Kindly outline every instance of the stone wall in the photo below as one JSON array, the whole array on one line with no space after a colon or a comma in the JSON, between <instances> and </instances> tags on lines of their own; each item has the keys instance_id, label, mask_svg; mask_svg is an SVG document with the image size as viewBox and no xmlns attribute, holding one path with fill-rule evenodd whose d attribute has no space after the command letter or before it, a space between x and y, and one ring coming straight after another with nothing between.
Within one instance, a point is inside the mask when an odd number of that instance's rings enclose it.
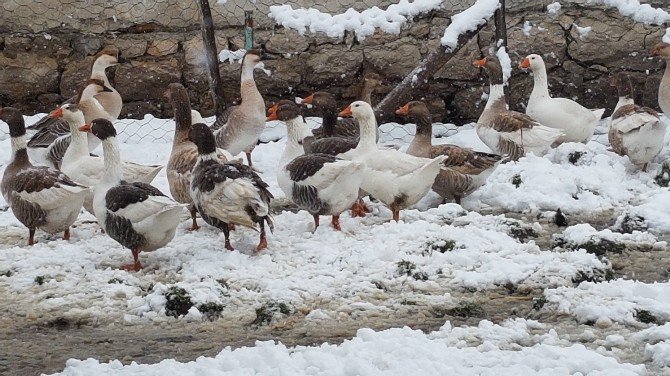
<instances>
[{"instance_id":1,"label":"stone wall","mask_svg":"<svg viewBox=\"0 0 670 376\"><path fill-rule=\"evenodd\" d=\"M48 111L70 96L88 75L93 55L106 45L116 45L129 61L111 70L114 83L126 102L123 116L142 117L146 112L165 118L172 113L160 94L169 82L182 82L189 89L194 107L208 114L211 110L196 8L192 0L146 1L77 0L30 2L26 0L6 0L1 6L0 16L0 106L13 105L29 113ZM264 14L262 1L229 0L226 4L211 5L217 20L217 43L219 48L238 49L244 42L242 28L243 10L250 4L255 7L255 43L273 58L265 63L273 75L257 74L259 88L268 101L305 94L317 89L325 89L337 95L344 104L355 95L360 74L370 70L380 73L386 81L376 96L380 99L431 50L436 47L451 14L475 1L446 0L444 8L408 24L399 36L379 33L359 42L351 34L339 39L329 38L322 34L300 36L296 32L277 27ZM661 40L664 27L637 24L611 10L587 4L586 0L562 1L563 7L558 16L552 18L544 11L550 0L513 1L508 13L509 45L514 66L528 53L543 53L549 68L551 90L554 94L574 98L588 106L612 108L617 99L605 81L612 72L622 70L631 72L639 102L656 108L656 92L661 74L661 61L647 58L649 48ZM437 118L459 123L477 118L483 107L482 92L487 87L479 71L471 66L473 60L489 50L493 33L489 26L453 59L417 97L429 101ZM511 81L511 103L516 109L526 100L533 82L527 73L514 69ZM234 99L238 96L239 64L220 63L220 69L228 98ZM392 1L364 0L325 2L333 13L358 4L385 5ZM592 26L592 33L581 37L575 26ZM293 5L310 6L314 1L295 1ZM31 4L33 8L31 17L27 7Z\"/></svg>"}]
</instances>

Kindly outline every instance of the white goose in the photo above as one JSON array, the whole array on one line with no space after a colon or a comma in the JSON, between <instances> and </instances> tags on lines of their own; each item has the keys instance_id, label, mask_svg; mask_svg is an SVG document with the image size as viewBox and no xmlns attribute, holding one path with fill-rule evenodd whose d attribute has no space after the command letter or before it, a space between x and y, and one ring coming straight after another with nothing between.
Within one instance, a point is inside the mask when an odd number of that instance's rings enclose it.
<instances>
[{"instance_id":1,"label":"white goose","mask_svg":"<svg viewBox=\"0 0 670 376\"><path fill-rule=\"evenodd\" d=\"M302 141L306 135L312 134L303 120L298 107L293 101L281 100L271 109L267 120L280 120L286 123L287 129L287 137L286 146L279 163L279 170L277 174L278 184L286 196L302 209L308 211L314 217L315 231L319 224L319 215L332 215L332 226L337 230L341 230L339 220L340 214L349 208L358 199L359 189L363 176L364 165L358 162L345 160L326 154L314 154L304 155Z\"/></svg>"},{"instance_id":2,"label":"white goose","mask_svg":"<svg viewBox=\"0 0 670 376\"><path fill-rule=\"evenodd\" d=\"M360 140L357 147L353 151L351 160L364 163L365 167L361 188L389 207L393 214L393 220L399 221L399 211L416 203L427 194L447 157L441 156L431 159L416 157L391 149L379 149L376 143L376 135L377 125L373 109L369 104L363 101L355 101L341 112L339 116L352 116L358 121L360 129Z\"/></svg>"},{"instance_id":3,"label":"white goose","mask_svg":"<svg viewBox=\"0 0 670 376\"><path fill-rule=\"evenodd\" d=\"M666 116L670 118L670 43L661 42L652 49L651 54L653 56L661 57L666 62L665 70L659 86L658 95L658 102L661 109L665 114Z\"/></svg>"},{"instance_id":4,"label":"white goose","mask_svg":"<svg viewBox=\"0 0 670 376\"><path fill-rule=\"evenodd\" d=\"M29 229L28 245L33 245L35 232L37 227L51 234L63 232L63 240L70 240L70 227L77 218L89 189L74 182L63 173L48 167L32 165L27 154L25 137L26 131L23 117L16 108L0 108L0 119L8 123L12 150L12 158L5 170L0 187L4 198L11 208L16 218Z\"/></svg>"},{"instance_id":5,"label":"white goose","mask_svg":"<svg viewBox=\"0 0 670 376\"><path fill-rule=\"evenodd\" d=\"M592 111L569 99L563 98L553 98L549 95L546 67L542 57L536 54L530 54L519 64L519 68L529 68L533 71L534 86L530 96L526 110L527 115L545 126L563 130L564 135L555 142L559 144L565 142L588 142L592 136L597 125L605 110L601 109Z\"/></svg>"},{"instance_id":6,"label":"white goose","mask_svg":"<svg viewBox=\"0 0 670 376\"><path fill-rule=\"evenodd\" d=\"M104 161L100 157L90 155L88 146L86 133L79 131L79 128L85 124L83 112L76 104L66 104L51 113L50 116L57 119L62 118L69 125L70 131L69 137L70 141L61 163L61 170L76 182L86 186L93 186L99 182L103 175ZM151 183L164 166L158 165L143 165L131 162L122 161L121 169L124 181L132 182ZM93 214L93 195L91 191L84 204L85 209Z\"/></svg>"},{"instance_id":7,"label":"white goose","mask_svg":"<svg viewBox=\"0 0 670 376\"><path fill-rule=\"evenodd\" d=\"M619 99L612 116L608 137L613 150L620 155L627 155L633 164L642 166L642 170L646 173L648 164L663 149L666 126L660 119L657 112L652 109L634 104L632 85L628 76L624 72L612 77L611 85L617 88Z\"/></svg>"},{"instance_id":8,"label":"white goose","mask_svg":"<svg viewBox=\"0 0 670 376\"><path fill-rule=\"evenodd\" d=\"M496 153L507 156L514 162L529 152L539 155L549 148L556 140L564 134L561 130L544 126L527 115L507 109L503 81L503 72L499 61L494 57L487 57L473 62L476 67L483 68L489 77L490 91L486 105L477 122L476 131L479 138L492 150Z\"/></svg>"},{"instance_id":9,"label":"white goose","mask_svg":"<svg viewBox=\"0 0 670 376\"><path fill-rule=\"evenodd\" d=\"M98 119L79 128L83 131L90 132L102 141L104 160L103 176L94 188L93 209L99 224L111 238L132 251L134 263L122 265L123 270L138 271L142 268L139 258L139 253L153 251L166 245L173 239L183 211L183 206L163 194L160 190L146 183L136 182L130 183L122 180L123 176L121 158L116 138L116 132L111 122L105 119Z\"/></svg>"}]
</instances>

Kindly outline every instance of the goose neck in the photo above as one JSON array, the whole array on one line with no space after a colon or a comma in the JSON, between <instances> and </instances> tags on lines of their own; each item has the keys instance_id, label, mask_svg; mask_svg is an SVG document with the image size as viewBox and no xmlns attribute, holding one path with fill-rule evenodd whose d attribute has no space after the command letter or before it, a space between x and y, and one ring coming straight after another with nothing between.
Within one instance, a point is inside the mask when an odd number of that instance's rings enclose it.
<instances>
[{"instance_id":1,"label":"goose neck","mask_svg":"<svg viewBox=\"0 0 670 376\"><path fill-rule=\"evenodd\" d=\"M119 148L115 137L110 137L102 141L103 148L104 164L103 180L107 182L117 182L122 180L122 163Z\"/></svg>"},{"instance_id":2,"label":"goose neck","mask_svg":"<svg viewBox=\"0 0 670 376\"><path fill-rule=\"evenodd\" d=\"M619 99L614 109L614 113L615 112L620 108L623 106L631 104L634 104L634 100L630 97L626 96L621 96L623 97L619 97Z\"/></svg>"},{"instance_id":3,"label":"goose neck","mask_svg":"<svg viewBox=\"0 0 670 376\"><path fill-rule=\"evenodd\" d=\"M323 136L330 137L334 136L334 130L337 123L338 116L336 110L328 108L324 110L322 117L322 122Z\"/></svg>"},{"instance_id":4,"label":"goose neck","mask_svg":"<svg viewBox=\"0 0 670 376\"><path fill-rule=\"evenodd\" d=\"M359 146L365 148L376 148L377 128L376 120L373 115L364 117L356 118L359 124L360 132L360 137Z\"/></svg>"},{"instance_id":5,"label":"goose neck","mask_svg":"<svg viewBox=\"0 0 670 376\"><path fill-rule=\"evenodd\" d=\"M542 66L532 70L534 83L533 89L531 93L531 97L542 98L549 98L548 83L546 68Z\"/></svg>"},{"instance_id":6,"label":"goose neck","mask_svg":"<svg viewBox=\"0 0 670 376\"><path fill-rule=\"evenodd\" d=\"M296 157L304 154L304 148L302 142L305 135L303 128L305 125L299 115L297 118L286 120L287 134L286 145L280 161L280 165L284 166Z\"/></svg>"},{"instance_id":7,"label":"goose neck","mask_svg":"<svg viewBox=\"0 0 670 376\"><path fill-rule=\"evenodd\" d=\"M11 140L12 158L9 164L18 165L30 165L30 164L27 152L27 144L25 136L20 136L18 137L12 137Z\"/></svg>"},{"instance_id":8,"label":"goose neck","mask_svg":"<svg viewBox=\"0 0 670 376\"><path fill-rule=\"evenodd\" d=\"M488 99L484 111L503 111L506 109L506 105L504 88L503 84L491 84Z\"/></svg>"}]
</instances>

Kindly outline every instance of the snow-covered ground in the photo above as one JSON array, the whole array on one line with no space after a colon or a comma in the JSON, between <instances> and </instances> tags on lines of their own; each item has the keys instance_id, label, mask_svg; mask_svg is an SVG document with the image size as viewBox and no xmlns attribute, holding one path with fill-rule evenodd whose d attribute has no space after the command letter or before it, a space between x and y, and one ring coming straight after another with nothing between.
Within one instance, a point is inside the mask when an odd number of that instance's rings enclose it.
<instances>
[{"instance_id":1,"label":"snow-covered ground","mask_svg":"<svg viewBox=\"0 0 670 376\"><path fill-rule=\"evenodd\" d=\"M60 317L92 323L124 322L128 325L176 320L206 320L213 313L231 320L252 321L260 308L306 312L305 320L315 322L355 316L362 313L392 314L407 296L422 305L454 307L467 298L468 291L491 291L507 286L545 290L546 303L541 310L574 316L577 320L642 325L636 317L642 309L661 323L669 319L670 291L666 282L654 284L623 280L600 283L584 282L574 287L576 276L597 279L611 269L608 261L579 248L586 242L601 239L628 245L644 245L655 251L665 251L667 244L659 239L670 232L670 193L653 180L670 154L667 146L645 174L633 168L627 160L607 150L607 146L595 141L586 144L565 144L543 156L529 156L499 167L485 186L463 201L463 205L449 204L437 206L434 195L426 198L415 209L402 211L400 223L389 222L390 210L371 202L373 212L364 219L342 216L343 232L335 232L327 223L313 233L311 216L304 212L275 214L276 230L269 237L269 249L257 256L252 253L258 234L238 228L231 238L236 251L225 251L221 232L205 225L199 232L186 232L190 220L185 216L174 240L164 248L141 256L145 269L137 274L119 270L117 266L130 260L131 253L100 232L91 215L82 214L69 242L37 232L38 245L25 247L27 232L7 209L0 212L0 289L7 292L6 312L41 322ZM543 324L518 319L497 325L484 321L477 327L452 328L448 323L438 331L426 334L405 328L382 331L361 330L355 338L340 345L288 348L279 343L263 342L251 348L225 349L216 357L183 364L168 360L156 365L99 364L96 360L69 361L64 374L179 374L197 374L206 369L213 374L266 374L271 369L290 374L407 374L409 370L433 374L643 375L646 366L625 364L609 354L563 340ZM528 225L499 214L522 211L527 219L545 216L559 208L570 217L586 213L609 212L613 219L626 214L641 216L644 228L629 235L575 223L563 231L564 248L542 249L533 241L521 242L518 229L544 234L547 226L531 219ZM122 157L139 163L165 163L170 151L173 122L149 117L139 121L119 120ZM254 164L279 200L283 196L276 183L275 170L284 145L282 124L269 122L263 141L254 151ZM487 151L471 126L436 125L437 142L448 142ZM652 342L644 350L658 367L670 363L670 332L658 330ZM380 143L407 145L415 127L386 124ZM184 316L172 318L166 297L185 293L190 301ZM10 160L10 141L0 140L0 164ZM164 192L169 192L164 170L153 183ZM380 294L380 286L395 293ZM497 213L483 215L476 211Z\"/></svg>"}]
</instances>

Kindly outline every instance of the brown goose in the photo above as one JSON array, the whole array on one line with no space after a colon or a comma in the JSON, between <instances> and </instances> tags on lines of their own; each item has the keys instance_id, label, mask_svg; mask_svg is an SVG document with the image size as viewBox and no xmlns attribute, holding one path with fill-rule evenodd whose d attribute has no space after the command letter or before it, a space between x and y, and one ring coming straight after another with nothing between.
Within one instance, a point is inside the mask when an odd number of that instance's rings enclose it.
<instances>
[{"instance_id":1,"label":"brown goose","mask_svg":"<svg viewBox=\"0 0 670 376\"><path fill-rule=\"evenodd\" d=\"M37 227L51 234L63 232L63 239L69 240L70 234L69 228L77 218L89 189L74 182L64 174L49 167L33 166L30 162L27 153L25 135L26 131L23 117L16 108L0 108L0 119L8 123L12 149L12 159L6 168L0 185L0 189L5 200L10 206L15 217L29 229L28 245L33 245L35 232Z\"/></svg>"},{"instance_id":2,"label":"brown goose","mask_svg":"<svg viewBox=\"0 0 670 376\"><path fill-rule=\"evenodd\" d=\"M210 129L204 123L192 124L188 139L197 146L199 155L191 176L190 194L197 210L205 222L224 231L226 249L233 250L229 237L229 224L239 225L255 229L260 226L260 239L256 251L261 251L267 247L265 223L273 230L273 223L269 211L270 202L273 197L269 190L267 185L251 167L238 163L220 163L216 151L216 143L215 138Z\"/></svg>"},{"instance_id":3,"label":"brown goose","mask_svg":"<svg viewBox=\"0 0 670 376\"><path fill-rule=\"evenodd\" d=\"M660 57L665 60L666 64L665 70L659 87L658 96L659 105L661 109L667 117L670 117L670 44L663 42L655 46L651 51L651 55Z\"/></svg>"},{"instance_id":4,"label":"brown goose","mask_svg":"<svg viewBox=\"0 0 670 376\"><path fill-rule=\"evenodd\" d=\"M189 204L189 209L192 219L192 225L189 230L193 231L199 228L196 217L197 212L190 195L189 184L190 186L191 173L197 161L198 153L196 145L188 139L188 134L191 128L193 117L199 118L200 123L199 113L191 110L190 101L186 88L182 85L178 83L172 83L164 93L165 97L169 99L172 104L175 118L175 133L171 151L167 166L167 177L171 194L174 199L180 203ZM230 159L222 152L218 152L218 158L221 163L227 162Z\"/></svg>"},{"instance_id":5,"label":"brown goose","mask_svg":"<svg viewBox=\"0 0 670 376\"><path fill-rule=\"evenodd\" d=\"M254 81L254 69L261 61L261 53L256 50L249 50L242 59L240 93L242 100L240 105L229 108L225 115L218 118L212 126L218 147L226 150L234 156L245 150L249 165L252 165L251 154L265 126L265 103Z\"/></svg>"},{"instance_id":6,"label":"brown goose","mask_svg":"<svg viewBox=\"0 0 670 376\"><path fill-rule=\"evenodd\" d=\"M439 194L446 200L453 199L460 204L461 198L471 193L485 183L487 178L501 161L502 157L498 155L474 151L470 149L448 144L432 145L432 120L431 115L425 103L421 101L412 101L399 108L395 114L409 117L416 125L416 134L409 146L407 153L418 157L429 158L434 158L440 155L449 156L444 165L449 169L444 169L438 174L432 187L433 191Z\"/></svg>"},{"instance_id":7,"label":"brown goose","mask_svg":"<svg viewBox=\"0 0 670 376\"><path fill-rule=\"evenodd\" d=\"M480 139L493 151L502 155L508 155L511 160L515 161L529 152L539 155L549 148L555 141L564 134L561 130L544 126L537 122L527 115L515 111L511 111L506 108L506 100L503 85L503 75L502 68L498 60L493 57L487 57L474 62L475 67L483 68L488 75L490 83L490 91L485 108L477 122L476 131Z\"/></svg>"},{"instance_id":8,"label":"brown goose","mask_svg":"<svg viewBox=\"0 0 670 376\"><path fill-rule=\"evenodd\" d=\"M148 184L139 182L127 182L122 180L123 176L120 152L116 138L116 132L111 122L105 119L96 119L90 124L84 124L79 131L90 132L101 140L103 148L104 164L103 176L94 188L93 209L99 224L105 230L106 234L123 246L131 250L134 260L132 264L121 265L123 269L130 271L139 271L142 267L139 258L139 252L151 252L168 244L174 237L184 207L166 196L158 189Z\"/></svg>"},{"instance_id":9,"label":"brown goose","mask_svg":"<svg viewBox=\"0 0 670 376\"><path fill-rule=\"evenodd\" d=\"M70 143L70 128L66 121L59 121L52 123L50 127L45 127L41 129L31 137L28 143L28 149L32 156L40 163L58 168L60 168L61 161ZM103 118L113 121L112 116L106 112L95 96L113 90L104 84L104 80L94 79L88 79L83 88L79 92L74 103L77 103L77 107L84 113L84 119L89 122L96 118ZM101 143L98 139L88 134L87 139L89 152L93 150ZM51 113L48 117L55 120L60 119Z\"/></svg>"},{"instance_id":10,"label":"brown goose","mask_svg":"<svg viewBox=\"0 0 670 376\"><path fill-rule=\"evenodd\" d=\"M341 159L329 154L309 154L305 155L302 142L304 136L309 130L300 113L300 109L294 102L282 100L269 110L268 120L281 120L287 125L287 139L285 149L280 159L277 177L278 184L287 197L291 199L297 206L311 214L314 218L315 230L319 225L319 215L332 215L332 226L337 230L341 230L339 220L340 214L352 206L357 199L363 176L364 164Z\"/></svg>"},{"instance_id":11,"label":"brown goose","mask_svg":"<svg viewBox=\"0 0 670 376\"><path fill-rule=\"evenodd\" d=\"M115 49L103 49L94 62L92 67L90 79L101 80L104 86L111 90L96 94L95 97L99 102L105 111L111 116L111 120L115 120L119 117L122 107L122 99L119 93L113 87L109 81L106 73L106 69L119 63L120 59L120 52ZM67 130L67 126L63 124L58 125L59 121L45 116L34 124L27 128L40 130L44 128L51 128ZM74 96L62 104L78 104L77 96ZM97 117L86 116L87 121L91 121Z\"/></svg>"},{"instance_id":12,"label":"brown goose","mask_svg":"<svg viewBox=\"0 0 670 376\"><path fill-rule=\"evenodd\" d=\"M657 112L652 109L634 104L633 95L633 88L629 78L624 72L612 77L610 84L617 88L619 99L612 116L608 137L613 150L620 155L627 155L633 164L642 166L642 170L646 173L648 164L663 149L666 126L660 119Z\"/></svg>"}]
</instances>

